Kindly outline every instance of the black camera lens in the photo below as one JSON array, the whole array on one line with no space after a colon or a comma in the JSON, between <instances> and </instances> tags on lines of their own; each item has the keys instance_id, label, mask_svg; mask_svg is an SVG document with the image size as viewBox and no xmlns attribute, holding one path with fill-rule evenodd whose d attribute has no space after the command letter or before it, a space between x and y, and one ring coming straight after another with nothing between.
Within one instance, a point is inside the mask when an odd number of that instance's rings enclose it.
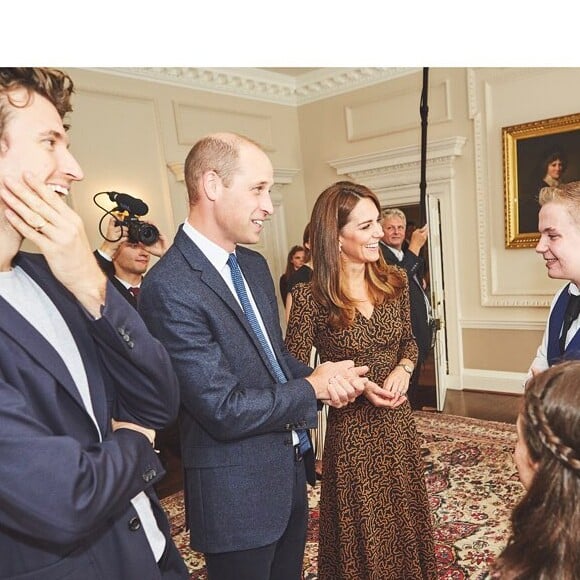
<instances>
[{"instance_id":1,"label":"black camera lens","mask_svg":"<svg viewBox=\"0 0 580 580\"><path fill-rule=\"evenodd\" d=\"M128 222L124 222L127 227L127 235L129 243L141 243L147 246L152 245L159 239L159 231L156 226L134 219Z\"/></svg>"},{"instance_id":2,"label":"black camera lens","mask_svg":"<svg viewBox=\"0 0 580 580\"><path fill-rule=\"evenodd\" d=\"M157 227L153 225L145 223L140 224L138 238L139 236L139 241L145 245L151 245L157 242L159 238L159 231Z\"/></svg>"}]
</instances>

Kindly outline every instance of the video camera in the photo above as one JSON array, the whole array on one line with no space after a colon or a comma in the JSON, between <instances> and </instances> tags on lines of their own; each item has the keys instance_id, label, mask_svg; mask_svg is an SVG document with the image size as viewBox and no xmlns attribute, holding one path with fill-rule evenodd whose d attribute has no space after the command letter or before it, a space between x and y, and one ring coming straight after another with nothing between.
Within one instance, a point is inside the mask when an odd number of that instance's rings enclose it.
<instances>
[{"instance_id":1,"label":"video camera","mask_svg":"<svg viewBox=\"0 0 580 580\"><path fill-rule=\"evenodd\" d=\"M149 208L145 202L128 194L112 191L108 192L101 192L94 195L93 200L98 207L105 210L106 215L114 215L116 221L116 225L126 228L129 243L141 243L147 246L153 245L158 241L160 233L157 227L151 224L142 221L138 218L148 213ZM112 210L107 210L97 203L96 197L103 194L108 195L109 199L118 205ZM104 215L99 224L99 230L103 238L110 242L114 242L119 240L109 240L102 232L101 225L105 216ZM112 212L125 214L122 220Z\"/></svg>"}]
</instances>

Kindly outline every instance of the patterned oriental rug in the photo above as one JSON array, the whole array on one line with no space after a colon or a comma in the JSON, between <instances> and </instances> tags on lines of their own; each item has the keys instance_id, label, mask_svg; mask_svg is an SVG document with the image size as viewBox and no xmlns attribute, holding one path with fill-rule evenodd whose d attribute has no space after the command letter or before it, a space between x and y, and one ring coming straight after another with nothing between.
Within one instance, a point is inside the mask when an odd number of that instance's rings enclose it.
<instances>
[{"instance_id":1,"label":"patterned oriental rug","mask_svg":"<svg viewBox=\"0 0 580 580\"><path fill-rule=\"evenodd\" d=\"M440 580L469 580L485 570L503 548L509 535L509 519L511 511L524 492L512 459L516 436L514 425L429 412L414 412L423 447L429 448L430 454L425 457L425 474L434 523L436 552ZM203 556L189 549L189 538L185 528L182 492L166 497L162 502L170 518L173 536L191 572L191 579L207 579ZM304 565L304 580L317 580L318 506L320 489L309 489L310 519Z\"/></svg>"}]
</instances>

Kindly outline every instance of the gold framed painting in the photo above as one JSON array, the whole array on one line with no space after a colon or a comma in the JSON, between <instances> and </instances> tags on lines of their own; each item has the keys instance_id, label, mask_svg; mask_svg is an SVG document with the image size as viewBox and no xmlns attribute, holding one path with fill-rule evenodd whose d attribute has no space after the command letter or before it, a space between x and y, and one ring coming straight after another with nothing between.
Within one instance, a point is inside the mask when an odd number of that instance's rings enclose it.
<instances>
[{"instance_id":1,"label":"gold framed painting","mask_svg":"<svg viewBox=\"0 0 580 580\"><path fill-rule=\"evenodd\" d=\"M570 115L520 124L502 128L505 214L505 248L525 248L534 247L539 239L537 226L539 209L538 196L540 188L580 179L580 112Z\"/></svg>"}]
</instances>

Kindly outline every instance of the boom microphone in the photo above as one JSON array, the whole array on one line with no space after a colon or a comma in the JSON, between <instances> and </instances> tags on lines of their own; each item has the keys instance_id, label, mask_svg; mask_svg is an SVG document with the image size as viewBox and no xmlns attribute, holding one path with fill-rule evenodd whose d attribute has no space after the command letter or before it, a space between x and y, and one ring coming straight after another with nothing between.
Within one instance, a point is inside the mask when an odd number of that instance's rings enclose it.
<instances>
[{"instance_id":1,"label":"boom microphone","mask_svg":"<svg viewBox=\"0 0 580 580\"><path fill-rule=\"evenodd\" d=\"M128 212L138 216L142 216L148 213L149 209L146 203L139 199L132 197L131 195L114 191L107 192L107 193L111 201L117 203L119 210Z\"/></svg>"}]
</instances>

